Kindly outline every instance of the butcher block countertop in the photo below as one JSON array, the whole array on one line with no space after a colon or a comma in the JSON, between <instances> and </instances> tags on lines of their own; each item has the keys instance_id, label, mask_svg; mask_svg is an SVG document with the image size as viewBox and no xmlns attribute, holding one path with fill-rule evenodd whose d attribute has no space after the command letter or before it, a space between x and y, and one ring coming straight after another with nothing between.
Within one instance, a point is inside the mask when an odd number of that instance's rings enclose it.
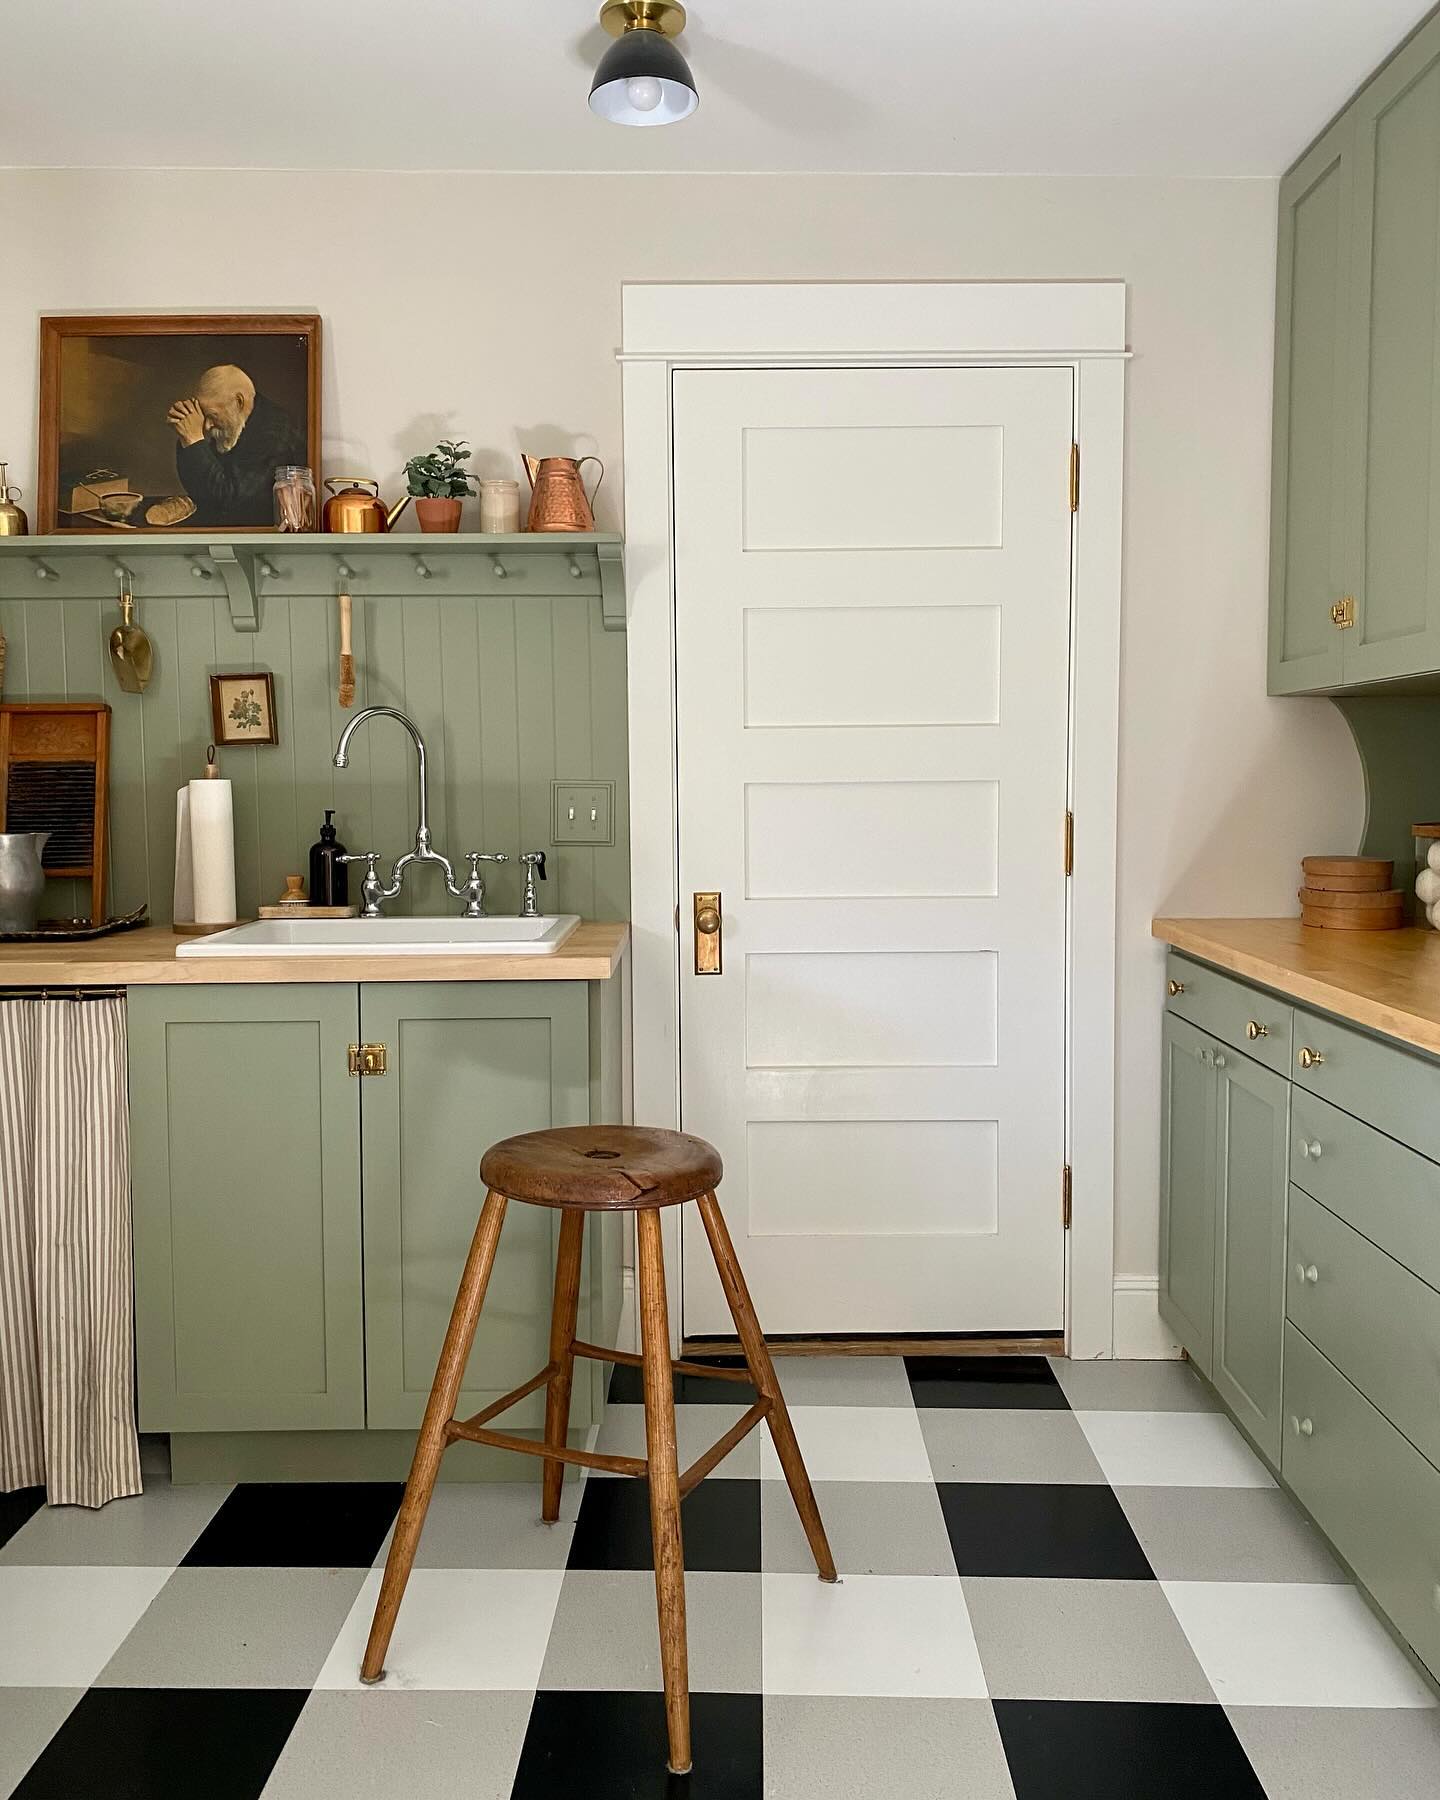
<instances>
[{"instance_id":1,"label":"butcher block countertop","mask_svg":"<svg viewBox=\"0 0 1440 1800\"><path fill-rule=\"evenodd\" d=\"M305 983L454 982L541 980L596 981L609 979L618 968L629 939L629 924L582 921L558 950L549 954L436 954L251 957L175 957L178 939L168 926L152 926L81 943L0 943L0 988L41 987Z\"/></svg>"},{"instance_id":2,"label":"butcher block countertop","mask_svg":"<svg viewBox=\"0 0 1440 1800\"><path fill-rule=\"evenodd\" d=\"M1151 934L1180 951L1338 1017L1430 1053L1440 1055L1440 931L1414 928L1374 932L1325 930L1302 926L1298 918L1202 919L1155 918Z\"/></svg>"}]
</instances>

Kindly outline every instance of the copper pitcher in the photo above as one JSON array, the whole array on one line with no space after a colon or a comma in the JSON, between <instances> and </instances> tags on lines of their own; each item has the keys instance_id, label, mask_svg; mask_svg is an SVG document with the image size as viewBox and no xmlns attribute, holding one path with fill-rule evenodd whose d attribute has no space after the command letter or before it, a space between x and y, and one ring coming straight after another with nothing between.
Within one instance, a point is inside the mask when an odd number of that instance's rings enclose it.
<instances>
[{"instance_id":1,"label":"copper pitcher","mask_svg":"<svg viewBox=\"0 0 1440 1800\"><path fill-rule=\"evenodd\" d=\"M596 528L592 504L604 473L604 465L598 457L590 455L577 459L557 455L540 459L522 453L522 459L533 491L526 528L533 532L594 532ZM586 462L595 462L600 471L588 498L580 471Z\"/></svg>"}]
</instances>

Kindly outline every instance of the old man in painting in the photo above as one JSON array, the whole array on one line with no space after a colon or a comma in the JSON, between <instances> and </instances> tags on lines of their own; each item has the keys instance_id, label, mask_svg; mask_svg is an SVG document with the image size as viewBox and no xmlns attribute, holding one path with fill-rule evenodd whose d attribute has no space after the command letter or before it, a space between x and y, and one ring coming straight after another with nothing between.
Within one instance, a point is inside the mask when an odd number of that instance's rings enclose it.
<instances>
[{"instance_id":1,"label":"old man in painting","mask_svg":"<svg viewBox=\"0 0 1440 1800\"><path fill-rule=\"evenodd\" d=\"M264 526L273 523L273 480L276 467L306 462L304 433L282 408L258 391L252 378L235 364L209 367L201 376L193 396L176 401L166 415L179 440L175 459L180 483L195 505L195 524L203 526Z\"/></svg>"}]
</instances>

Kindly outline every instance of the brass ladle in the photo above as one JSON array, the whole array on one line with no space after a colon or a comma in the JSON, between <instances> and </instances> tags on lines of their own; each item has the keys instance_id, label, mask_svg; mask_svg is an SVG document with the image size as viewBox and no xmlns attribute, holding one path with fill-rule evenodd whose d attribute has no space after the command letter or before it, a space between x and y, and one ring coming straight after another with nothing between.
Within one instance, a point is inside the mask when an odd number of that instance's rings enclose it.
<instances>
[{"instance_id":1,"label":"brass ladle","mask_svg":"<svg viewBox=\"0 0 1440 1800\"><path fill-rule=\"evenodd\" d=\"M149 683L153 667L153 646L145 631L134 622L134 598L128 575L122 575L120 583L119 602L122 618L121 624L113 629L109 638L109 654L118 685L124 692L141 694Z\"/></svg>"}]
</instances>

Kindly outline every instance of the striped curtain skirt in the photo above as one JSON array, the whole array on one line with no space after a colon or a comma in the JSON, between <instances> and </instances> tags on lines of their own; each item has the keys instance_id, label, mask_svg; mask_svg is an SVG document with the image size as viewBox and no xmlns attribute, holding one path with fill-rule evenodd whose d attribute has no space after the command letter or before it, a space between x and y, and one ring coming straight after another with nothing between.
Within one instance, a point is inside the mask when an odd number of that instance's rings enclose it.
<instances>
[{"instance_id":1,"label":"striped curtain skirt","mask_svg":"<svg viewBox=\"0 0 1440 1800\"><path fill-rule=\"evenodd\" d=\"M50 1503L95 1506L142 1490L134 1406L134 1340L124 1000L105 998L0 998L0 1491L44 1484Z\"/></svg>"}]
</instances>

